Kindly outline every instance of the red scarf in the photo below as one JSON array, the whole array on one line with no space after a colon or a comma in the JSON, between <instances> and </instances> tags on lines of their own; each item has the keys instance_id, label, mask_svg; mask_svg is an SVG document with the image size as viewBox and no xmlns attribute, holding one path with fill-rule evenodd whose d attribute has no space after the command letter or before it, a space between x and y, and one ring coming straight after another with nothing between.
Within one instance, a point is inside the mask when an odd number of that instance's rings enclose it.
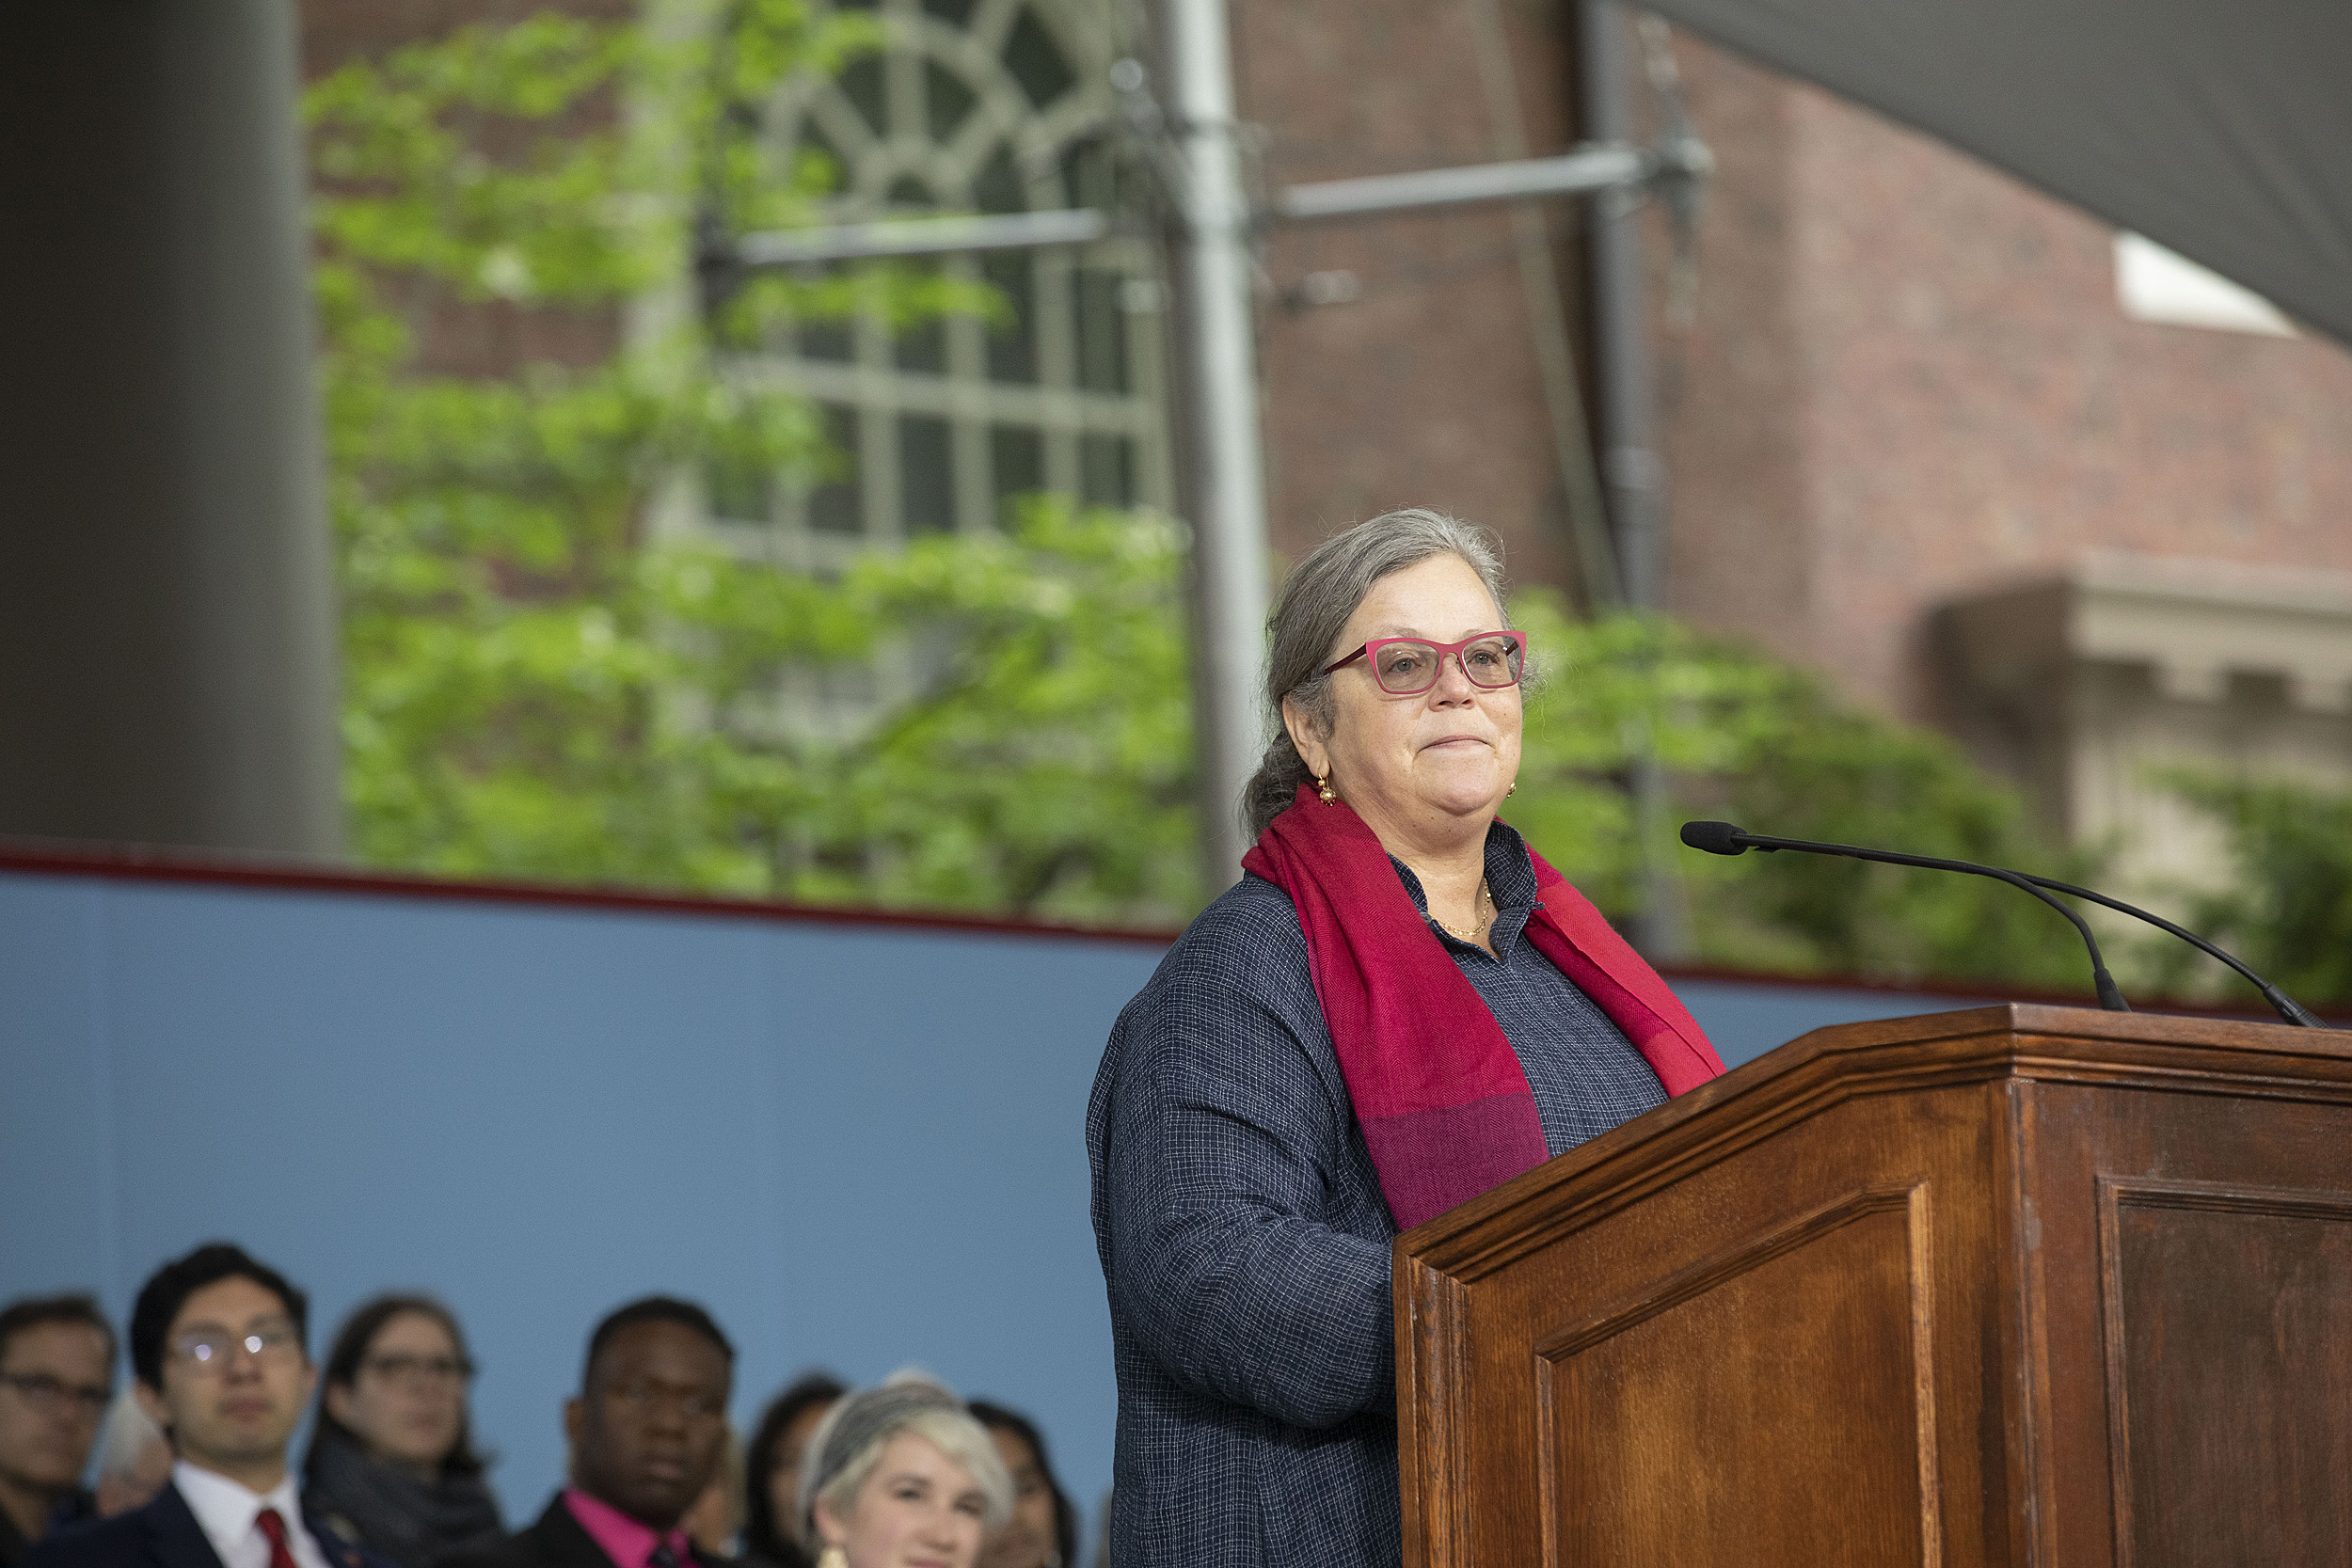
<instances>
[{"instance_id":1,"label":"red scarf","mask_svg":"<svg viewBox=\"0 0 2352 1568\"><path fill-rule=\"evenodd\" d=\"M1242 864L1292 897L1306 939L1312 981L1385 1196L1400 1230L1410 1228L1542 1163L1549 1155L1529 1083L1502 1028L1415 907L1373 830L1344 803L1325 804L1304 784L1294 806L1276 816ZM1564 878L1531 848L1541 899L1524 929L1528 939L1619 1026L1649 1063L1670 1098L1723 1074L1724 1067L1698 1025L1661 978Z\"/></svg>"}]
</instances>

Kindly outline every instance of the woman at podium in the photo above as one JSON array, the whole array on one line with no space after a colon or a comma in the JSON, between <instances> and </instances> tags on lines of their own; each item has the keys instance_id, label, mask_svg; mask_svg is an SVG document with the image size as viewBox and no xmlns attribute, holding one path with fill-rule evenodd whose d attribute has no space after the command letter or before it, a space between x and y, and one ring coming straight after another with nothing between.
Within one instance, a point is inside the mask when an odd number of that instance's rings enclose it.
<instances>
[{"instance_id":1,"label":"woman at podium","mask_svg":"<svg viewBox=\"0 0 2352 1568\"><path fill-rule=\"evenodd\" d=\"M1393 1236L1723 1071L1690 1013L1586 901L1497 816L1519 765L1525 640L1507 625L1496 546L1484 531L1427 511L1385 515L1333 537L1297 565L1272 616L1267 694L1280 723L1243 804L1258 838L1241 881L1201 912L1117 1022L1099 1070L1087 1117L1094 1225L1111 1306L1120 1398L1110 1555L1129 1568L1394 1564L1401 1557L1391 1275Z\"/></svg>"}]
</instances>

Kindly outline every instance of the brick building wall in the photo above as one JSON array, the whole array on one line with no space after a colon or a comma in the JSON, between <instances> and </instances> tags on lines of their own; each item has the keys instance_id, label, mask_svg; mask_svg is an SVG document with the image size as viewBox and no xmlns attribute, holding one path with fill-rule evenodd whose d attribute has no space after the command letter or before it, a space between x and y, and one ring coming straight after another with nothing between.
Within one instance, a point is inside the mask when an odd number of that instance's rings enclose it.
<instances>
[{"instance_id":1,"label":"brick building wall","mask_svg":"<svg viewBox=\"0 0 2352 1568\"><path fill-rule=\"evenodd\" d=\"M1671 494L1669 609L1703 627L1741 636L1819 673L1870 708L1951 732L1984 764L2021 784L2045 832L2118 854L2109 875L2162 904L2226 874L2219 832L2168 791L2163 769L2179 767L2352 783L2352 352L2322 337L2280 338L2135 320L2119 304L2112 229L1928 137L1683 35L1676 42L1692 114L1720 161L1701 230L1698 309L1686 328L1660 320L1661 411Z\"/></svg>"},{"instance_id":2,"label":"brick building wall","mask_svg":"<svg viewBox=\"0 0 2352 1568\"><path fill-rule=\"evenodd\" d=\"M1491 207L1279 228L1268 237L1260 347L1271 527L1276 550L1292 560L1342 526L1398 506L1431 505L1493 528L1502 538L1515 580L1573 584L1564 486L1552 444L1527 293L1508 213ZM1561 8L1518 0L1478 0L1435 7L1396 0L1235 0L1231 10L1239 113L1259 131L1259 167L1267 191L1304 182L1491 162L1500 155L1496 105L1482 72L1475 6L1490 5L1513 69L1525 148L1537 155L1573 143L1572 63ZM1359 297L1316 308L1283 302L1309 274L1352 273ZM1578 248L1575 208L1553 201L1543 206L1556 263L1571 278Z\"/></svg>"},{"instance_id":3,"label":"brick building wall","mask_svg":"<svg viewBox=\"0 0 2352 1568\"><path fill-rule=\"evenodd\" d=\"M617 347L622 325L618 312L536 306L526 309L502 300L460 300L439 290L409 295L403 314L417 336L418 367L428 374L471 377L503 377L517 365L545 362L581 367L602 361ZM640 0L299 0L301 57L305 82L316 81L353 60L380 60L405 44L442 38L469 24L505 24L550 10L600 21L637 16ZM599 104L582 122L583 127L610 119L612 107ZM520 134L534 137L541 133L534 127Z\"/></svg>"},{"instance_id":4,"label":"brick building wall","mask_svg":"<svg viewBox=\"0 0 2352 1568\"><path fill-rule=\"evenodd\" d=\"M2153 782L2153 768L2180 762L2351 780L2352 606L2352 353L2328 339L2269 337L2135 320L2119 305L2112 228L1915 132L1680 33L1674 40L1692 116L1719 160L1699 230L1696 311L1669 320L1665 220L1647 220L1669 515L1668 610L1824 673L1849 697L1892 717L1943 727L2024 787L2048 831L2121 848L2124 877L2200 879L2217 868L2218 842ZM1440 505L1502 532L1518 579L1572 585L1575 572L1527 304L1505 213L1475 209L1271 232L1261 344L1275 544L1293 556L1340 525L1397 504ZM1505 154L1479 57L1476 7L1235 0L1235 55L1242 116L1259 129L1263 185L1483 162ZM1572 10L1496 0L1532 153L1574 141ZM2033 614L2034 666L1963 657L1963 607L2042 585L1966 619L1979 656L1985 628ZM1544 206L1569 317L1581 336L1580 204ZM2178 623L2183 658L2123 655L2086 626L2120 615L2137 625ZM1311 273L1352 273L1360 292L1351 303L1309 309L1283 302ZM2290 649L2269 632L2300 616Z\"/></svg>"},{"instance_id":5,"label":"brick building wall","mask_svg":"<svg viewBox=\"0 0 2352 1568\"><path fill-rule=\"evenodd\" d=\"M1677 45L1694 119L1722 163L1702 228L1698 319L1687 333L1660 327L1673 511L1670 608L1704 626L1738 632L1831 675L1856 699L1909 720L1957 723L1931 626L1938 605L2005 582L2072 567L2089 549L2352 572L2352 353L2324 338L2280 339L2129 320L2117 304L2111 228L1925 136L1680 34Z\"/></svg>"}]
</instances>

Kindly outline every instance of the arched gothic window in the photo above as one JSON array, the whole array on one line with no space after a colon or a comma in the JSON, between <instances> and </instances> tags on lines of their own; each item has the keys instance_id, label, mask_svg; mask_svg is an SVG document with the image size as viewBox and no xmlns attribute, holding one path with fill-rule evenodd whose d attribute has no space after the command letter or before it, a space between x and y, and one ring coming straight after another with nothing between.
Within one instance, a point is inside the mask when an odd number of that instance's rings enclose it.
<instances>
[{"instance_id":1,"label":"arched gothic window","mask_svg":"<svg viewBox=\"0 0 2352 1568\"><path fill-rule=\"evenodd\" d=\"M1089 504L1168 504L1169 475L1163 413L1158 261L1148 240L1116 236L1091 245L949 257L939 263L951 277L991 283L1010 308L1006 321L953 317L893 335L879 320L799 325L755 367L819 402L833 443L852 460L847 475L813 487L714 485L707 501L714 519L771 525L819 560L840 545L993 526L1007 499L1041 490L1074 495ZM1117 55L1115 0L876 0L893 42L885 52L857 59L834 80L796 79L779 88L762 132L787 162L804 149L823 151L841 170L836 194L820 210L833 222L968 212L997 214L1112 204L1117 167L1102 133L1114 109L1107 73Z\"/></svg>"}]
</instances>

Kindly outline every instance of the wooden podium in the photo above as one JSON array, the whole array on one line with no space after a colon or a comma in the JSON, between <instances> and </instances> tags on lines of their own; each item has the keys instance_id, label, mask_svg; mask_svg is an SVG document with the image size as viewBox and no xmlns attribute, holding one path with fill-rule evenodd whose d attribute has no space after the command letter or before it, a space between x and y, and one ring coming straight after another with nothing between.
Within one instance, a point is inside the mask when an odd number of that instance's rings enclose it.
<instances>
[{"instance_id":1,"label":"wooden podium","mask_svg":"<svg viewBox=\"0 0 2352 1568\"><path fill-rule=\"evenodd\" d=\"M2196 1568L2352 1563L2352 1033L2028 1006L2010 1006L1820 1030L1397 1239L1395 1290L1406 1561L1409 1568L1724 1568L1743 1564Z\"/></svg>"}]
</instances>

